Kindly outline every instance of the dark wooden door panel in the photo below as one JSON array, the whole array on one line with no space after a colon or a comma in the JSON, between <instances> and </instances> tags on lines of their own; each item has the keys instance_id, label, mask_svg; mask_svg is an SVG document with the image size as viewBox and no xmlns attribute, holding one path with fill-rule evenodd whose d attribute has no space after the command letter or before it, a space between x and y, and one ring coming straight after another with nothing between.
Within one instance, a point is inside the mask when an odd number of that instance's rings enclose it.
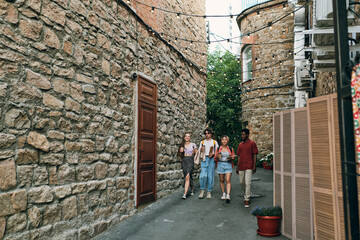
<instances>
[{"instance_id":1,"label":"dark wooden door panel","mask_svg":"<svg viewBox=\"0 0 360 240\"><path fill-rule=\"evenodd\" d=\"M141 179L142 179L141 186L141 190L142 194L152 194L153 192L153 171L150 167L150 169L142 169L144 170L140 173L142 174Z\"/></svg>"},{"instance_id":2,"label":"dark wooden door panel","mask_svg":"<svg viewBox=\"0 0 360 240\"><path fill-rule=\"evenodd\" d=\"M140 78L141 80L141 85L139 90L140 98L146 102L151 102L151 103L155 102L156 104L156 85L142 78Z\"/></svg>"},{"instance_id":3,"label":"dark wooden door panel","mask_svg":"<svg viewBox=\"0 0 360 240\"><path fill-rule=\"evenodd\" d=\"M139 158L140 167L149 167L149 165L154 165L153 157L154 155L154 150L153 146L154 146L154 139L142 138L141 143L142 149L140 149L140 153Z\"/></svg>"},{"instance_id":4,"label":"dark wooden door panel","mask_svg":"<svg viewBox=\"0 0 360 240\"><path fill-rule=\"evenodd\" d=\"M142 122L139 123L141 124L140 129L141 133L144 133L155 134L154 131L155 130L154 127L155 120L154 115L156 116L156 114L154 114L154 110L156 110L157 109L153 106L147 105L149 104L140 103L140 114L142 118Z\"/></svg>"},{"instance_id":5,"label":"dark wooden door panel","mask_svg":"<svg viewBox=\"0 0 360 240\"><path fill-rule=\"evenodd\" d=\"M139 108L138 111L139 115L138 122L138 151L137 174L137 205L139 205L151 201L156 200L156 139L157 111L156 102L157 90L155 84L139 76L138 100L139 98L138 104Z\"/></svg>"}]
</instances>

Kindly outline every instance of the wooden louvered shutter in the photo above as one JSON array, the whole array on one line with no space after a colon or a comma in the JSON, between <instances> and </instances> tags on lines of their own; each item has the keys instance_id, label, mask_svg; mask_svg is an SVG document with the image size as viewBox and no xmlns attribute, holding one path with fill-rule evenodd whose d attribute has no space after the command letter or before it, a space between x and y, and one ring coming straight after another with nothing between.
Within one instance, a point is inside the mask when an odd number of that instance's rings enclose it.
<instances>
[{"instance_id":1,"label":"wooden louvered shutter","mask_svg":"<svg viewBox=\"0 0 360 240\"><path fill-rule=\"evenodd\" d=\"M311 197L311 189L309 163L309 152L308 131L307 108L299 108L293 110L293 125L294 131L293 144L294 150L293 159L294 157L293 165L294 163L293 179L295 191L294 199L295 205L293 213L294 215L293 221L295 222L295 227L293 235L293 239L299 239L304 240L313 239L313 224L312 220Z\"/></svg>"},{"instance_id":2,"label":"wooden louvered shutter","mask_svg":"<svg viewBox=\"0 0 360 240\"><path fill-rule=\"evenodd\" d=\"M282 117L283 127L282 136L283 142L282 140L283 148L282 146L283 174L283 236L291 237L293 233L293 198L294 192L293 194L292 179L292 116L291 111L283 111Z\"/></svg>"},{"instance_id":3,"label":"wooden louvered shutter","mask_svg":"<svg viewBox=\"0 0 360 240\"><path fill-rule=\"evenodd\" d=\"M282 180L281 151L281 125L282 127L281 120L281 113L275 113L273 117L273 134L274 150L273 155L274 153L273 165L274 173L273 171L274 176L273 185L274 196L274 200L273 201L274 205L281 206L282 204L281 193L282 189L282 185L281 178Z\"/></svg>"},{"instance_id":4,"label":"wooden louvered shutter","mask_svg":"<svg viewBox=\"0 0 360 240\"><path fill-rule=\"evenodd\" d=\"M274 205L281 205L283 209L282 234L291 239L312 239L313 237L310 185L309 162L308 142L307 121L307 108L300 108L289 111L286 111L274 114L273 128L274 154Z\"/></svg>"},{"instance_id":5,"label":"wooden louvered shutter","mask_svg":"<svg viewBox=\"0 0 360 240\"><path fill-rule=\"evenodd\" d=\"M339 125L338 112L338 108L337 95L333 94L329 97L331 108L331 124L332 134L331 139L333 139L332 144L333 157L334 177L334 190L338 193L334 196L337 196L336 203L337 204L336 211L336 217L338 229L338 233L339 239L345 239L345 227L344 216L343 203L342 180L341 158L340 147Z\"/></svg>"},{"instance_id":6,"label":"wooden louvered shutter","mask_svg":"<svg viewBox=\"0 0 360 240\"><path fill-rule=\"evenodd\" d=\"M311 174L313 205L315 238L319 240L324 239L336 239L338 235L338 231L336 219L336 198L334 197L335 189L334 169L332 158L334 158L332 148L332 143L333 139L331 139L332 134L331 125L331 111L330 96L322 96L324 97L313 98L308 100L308 111L309 133L309 142Z\"/></svg>"}]
</instances>

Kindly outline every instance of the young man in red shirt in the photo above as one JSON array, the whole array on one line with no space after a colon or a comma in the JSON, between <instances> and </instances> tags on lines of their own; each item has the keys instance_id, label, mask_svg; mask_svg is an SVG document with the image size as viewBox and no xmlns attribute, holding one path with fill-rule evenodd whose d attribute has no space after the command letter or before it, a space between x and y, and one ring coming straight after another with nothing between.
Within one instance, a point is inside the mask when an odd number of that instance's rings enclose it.
<instances>
[{"instance_id":1,"label":"young man in red shirt","mask_svg":"<svg viewBox=\"0 0 360 240\"><path fill-rule=\"evenodd\" d=\"M244 207L250 207L251 184L252 174L256 172L256 155L258 154L258 150L257 146L255 142L249 139L249 130L244 128L241 132L241 137L243 141L239 145L237 150L238 160L236 171L237 174L239 174L240 183L245 191L244 196Z\"/></svg>"}]
</instances>

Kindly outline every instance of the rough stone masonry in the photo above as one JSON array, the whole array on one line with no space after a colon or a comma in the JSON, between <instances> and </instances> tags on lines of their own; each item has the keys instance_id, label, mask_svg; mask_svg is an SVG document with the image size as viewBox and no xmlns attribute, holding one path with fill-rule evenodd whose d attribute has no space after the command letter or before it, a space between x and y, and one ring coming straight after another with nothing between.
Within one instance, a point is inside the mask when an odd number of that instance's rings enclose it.
<instances>
[{"instance_id":1,"label":"rough stone masonry","mask_svg":"<svg viewBox=\"0 0 360 240\"><path fill-rule=\"evenodd\" d=\"M0 0L0 239L88 239L136 212L134 196L135 128L136 100L136 82L129 77L135 72L141 72L153 78L158 85L157 192L158 198L168 194L181 185L181 162L175 157L180 137L186 129L194 132L194 140L198 141L206 119L206 89L205 77L181 57L179 53L149 31L122 2L113 0L20 0L10 1ZM196 27L204 30L203 21Z\"/></svg>"},{"instance_id":2,"label":"rough stone masonry","mask_svg":"<svg viewBox=\"0 0 360 240\"><path fill-rule=\"evenodd\" d=\"M252 34L248 37L244 37L241 41L250 44L260 44L258 45L252 45L252 61L253 79L243 83L243 89L248 90L241 95L242 107L242 121L246 123L251 133L251 137L258 145L260 155L264 155L273 151L273 126L272 119L274 113L288 109L294 108L295 103L294 92L294 61L292 55L288 54L293 50L294 32L293 34L294 22L290 15L282 21L273 24L272 29L266 28ZM283 8L284 0L276 0L263 3L244 11L237 19L239 28L244 34L252 32L281 17L287 12L292 11L289 5L285 11ZM269 42L288 42L280 44L265 44ZM261 10L261 15L256 12Z\"/></svg>"}]
</instances>

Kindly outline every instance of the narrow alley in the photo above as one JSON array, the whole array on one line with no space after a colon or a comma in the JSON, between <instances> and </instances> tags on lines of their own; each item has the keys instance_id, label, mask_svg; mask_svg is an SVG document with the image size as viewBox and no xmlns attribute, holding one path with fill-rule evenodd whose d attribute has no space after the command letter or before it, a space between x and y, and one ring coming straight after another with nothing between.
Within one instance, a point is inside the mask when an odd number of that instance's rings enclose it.
<instances>
[{"instance_id":1,"label":"narrow alley","mask_svg":"<svg viewBox=\"0 0 360 240\"><path fill-rule=\"evenodd\" d=\"M272 205L273 191L272 171L266 170L259 168L253 178L252 186L253 196L250 208L243 207L243 199L238 178L234 171L232 175L232 181L233 187L231 196L233 200L228 204L221 198L218 175L216 177L212 199L198 199L199 189L198 181L195 186L195 196L189 196L186 200L180 199L184 189L181 188L170 195L161 199L154 203L147 206L136 214L128 219L112 227L94 238L96 240L104 240L127 239L131 240L150 239L164 240L169 239L175 240L179 239L225 239L229 240L236 239L242 239L246 240L257 239L266 239L256 234L257 225L256 218L249 212L256 206ZM288 239L280 236L271 239Z\"/></svg>"}]
</instances>

